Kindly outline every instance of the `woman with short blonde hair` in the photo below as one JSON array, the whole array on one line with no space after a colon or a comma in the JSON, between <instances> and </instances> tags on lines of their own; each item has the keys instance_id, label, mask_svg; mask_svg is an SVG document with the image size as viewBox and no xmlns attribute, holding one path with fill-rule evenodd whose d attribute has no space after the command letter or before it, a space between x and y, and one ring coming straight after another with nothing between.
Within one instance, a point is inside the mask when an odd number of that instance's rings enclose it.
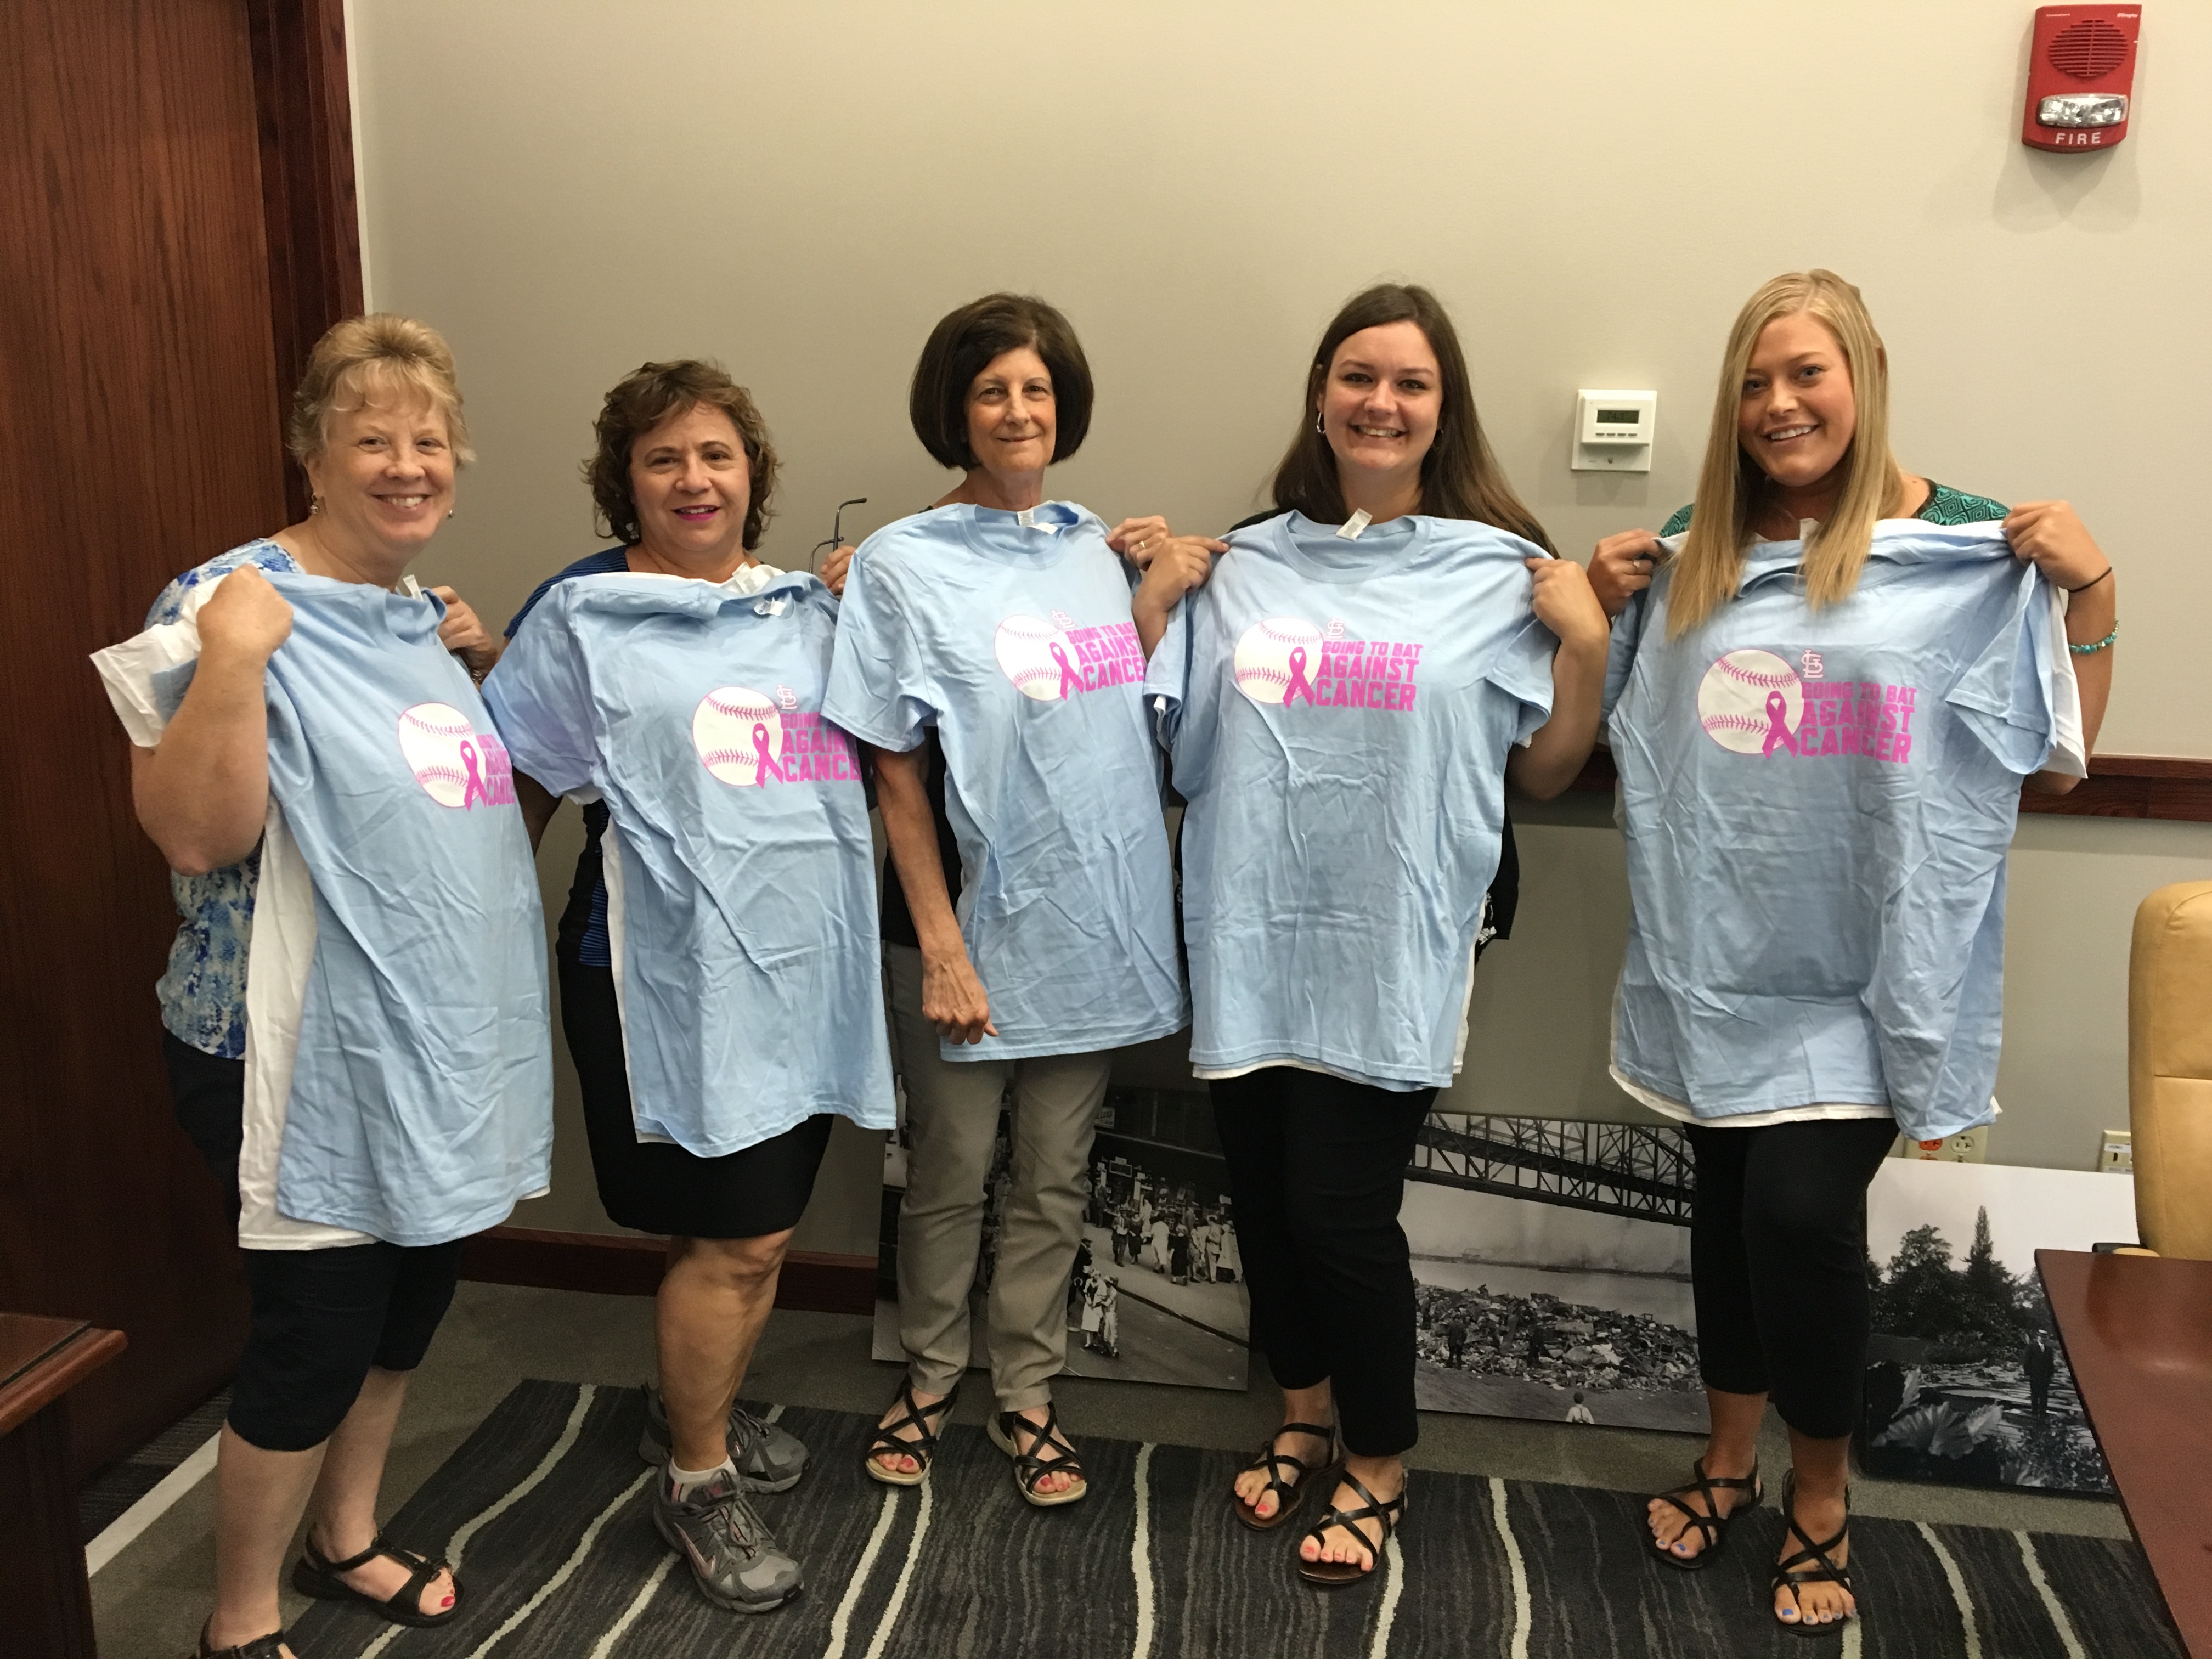
<instances>
[{"instance_id":1,"label":"woman with short blonde hair","mask_svg":"<svg viewBox=\"0 0 2212 1659\"><path fill-rule=\"evenodd\" d=\"M288 447L311 484L309 515L184 572L157 597L143 633L94 659L130 738L137 817L168 860L181 925L158 992L175 1111L224 1191L242 1249L252 1310L217 1461L216 1603L198 1644L202 1659L285 1659L278 1573L304 1511L309 1523L293 1588L316 1597L357 1600L402 1626L441 1626L458 1615L462 1589L443 1561L386 1542L374 1515L384 1462L408 1383L453 1296L460 1238L500 1222L548 1181L551 1123L544 967L536 879L504 750L473 686L498 650L451 587L416 594L404 574L449 515L467 444L450 350L427 324L380 313L339 323L315 345L286 426Z\"/></svg>"},{"instance_id":2,"label":"woman with short blonde hair","mask_svg":"<svg viewBox=\"0 0 2212 1659\"><path fill-rule=\"evenodd\" d=\"M2064 501L2005 507L1902 471L1889 448L1887 354L1857 289L1829 270L1777 276L1746 303L1729 336L1697 499L1656 536L1632 530L1597 544L1592 582L1615 625L1607 702L1619 772L1633 914L1614 1013L1613 1077L1636 1100L1684 1124L1696 1164L1692 1272L1712 1434L1690 1482L1649 1504L1654 1559L1683 1571L1711 1565L1735 1516L1760 1502L1757 1435L1770 1396L1789 1428L1793 1457L1771 1613L1786 1629L1814 1635L1855 1615L1845 1482L1870 1329L1864 1255L1865 1193L1898 1133L1928 1140L1990 1121L2001 1024L2004 863L2022 786L2063 793L2084 771L2106 706L2117 626L2112 567Z\"/></svg>"}]
</instances>

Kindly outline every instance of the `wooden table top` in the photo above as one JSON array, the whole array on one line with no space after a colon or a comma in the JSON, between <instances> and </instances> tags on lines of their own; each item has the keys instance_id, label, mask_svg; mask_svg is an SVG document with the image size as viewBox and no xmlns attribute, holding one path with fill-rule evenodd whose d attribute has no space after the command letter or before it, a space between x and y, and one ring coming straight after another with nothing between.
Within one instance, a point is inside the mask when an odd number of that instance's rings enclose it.
<instances>
[{"instance_id":1,"label":"wooden table top","mask_svg":"<svg viewBox=\"0 0 2212 1659\"><path fill-rule=\"evenodd\" d=\"M2191 1654L2212 1659L2212 1261L2044 1250L2035 1255L2072 1374L2134 1531L2144 1549L2183 1641Z\"/></svg>"},{"instance_id":2,"label":"wooden table top","mask_svg":"<svg viewBox=\"0 0 2212 1659\"><path fill-rule=\"evenodd\" d=\"M0 1434L9 1433L125 1348L123 1333L97 1328L83 1322L55 1317L0 1313Z\"/></svg>"}]
</instances>

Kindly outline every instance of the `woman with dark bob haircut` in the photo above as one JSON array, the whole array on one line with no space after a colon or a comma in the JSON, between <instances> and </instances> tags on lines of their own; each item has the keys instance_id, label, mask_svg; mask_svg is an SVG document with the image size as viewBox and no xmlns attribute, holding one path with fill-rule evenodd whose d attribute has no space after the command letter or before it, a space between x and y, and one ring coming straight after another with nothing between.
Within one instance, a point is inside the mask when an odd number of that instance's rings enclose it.
<instances>
[{"instance_id":1,"label":"woman with dark bob haircut","mask_svg":"<svg viewBox=\"0 0 2212 1659\"><path fill-rule=\"evenodd\" d=\"M1328 325L1310 361L1295 435L1273 481L1276 512L1235 530L1218 575L1167 617L1139 598L1136 622L1155 649L1147 684L1184 798L1182 900L1194 1004L1193 1069L1210 1084L1251 1302L1251 1334L1282 1389L1282 1423L1225 1494L1235 1518L1257 1531L1282 1527L1316 1487L1327 1504L1291 1557L1303 1578L1326 1586L1366 1581L1405 1510L1403 1454L1415 1443L1415 1288L1399 1212L1405 1170L1431 1102L1467 1059L1466 1008L1500 860L1505 783L1544 799L1567 787L1594 746L1606 658L1607 624L1580 565L1557 558L1487 449L1451 319L1425 289L1387 283L1354 296Z\"/></svg>"},{"instance_id":2,"label":"woman with dark bob haircut","mask_svg":"<svg viewBox=\"0 0 2212 1659\"><path fill-rule=\"evenodd\" d=\"M825 713L872 748L890 853L882 915L898 1060L907 1101L908 1178L899 1219L898 1310L908 1370L863 1465L880 1482L920 1485L971 1351L969 1306L1002 1096L1013 1085L1010 1182L985 1317L996 1413L989 1426L1029 1504L1071 1504L1087 1492L1079 1461L1055 1421L1050 1382L1065 1366L1066 1287L1079 1241L1088 1153L1115 1048L1179 1030L1185 1020L1157 760L1140 702L1146 661L1132 617L1132 575L1116 552L1142 548L1163 584L1199 582L1219 543L1171 537L1160 519L1126 520L1112 531L1085 507L1043 499L1046 469L1076 451L1090 425L1092 378L1067 319L1040 299L995 293L949 313L931 332L912 382L910 421L927 452L965 477L934 506L873 534L853 557Z\"/></svg>"},{"instance_id":3,"label":"woman with dark bob haircut","mask_svg":"<svg viewBox=\"0 0 2212 1659\"><path fill-rule=\"evenodd\" d=\"M752 398L717 365L689 361L645 364L606 394L586 474L599 515L621 544L578 561L541 586L509 626L510 644L485 690L508 745L533 835L540 835L563 794L584 801L588 837L556 942L564 1030L578 1072L599 1193L615 1222L671 1238L656 1312L660 1387L649 1392L641 1456L667 1467L653 1488L654 1524L716 1605L748 1613L779 1607L801 1589L801 1571L749 1504L748 1486L780 1492L800 1480L809 1455L797 1438L735 1404L836 1114L878 1130L894 1123L875 923L872 845L858 754L820 714L838 607L821 581L760 562L753 553L769 515L777 459Z\"/></svg>"}]
</instances>

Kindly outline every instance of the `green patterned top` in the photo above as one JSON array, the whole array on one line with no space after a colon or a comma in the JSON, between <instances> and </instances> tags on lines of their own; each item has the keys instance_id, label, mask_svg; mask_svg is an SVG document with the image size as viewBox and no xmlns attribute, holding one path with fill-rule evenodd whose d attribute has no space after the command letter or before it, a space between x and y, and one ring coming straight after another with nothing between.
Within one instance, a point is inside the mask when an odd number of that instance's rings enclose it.
<instances>
[{"instance_id":1,"label":"green patterned top","mask_svg":"<svg viewBox=\"0 0 2212 1659\"><path fill-rule=\"evenodd\" d=\"M1930 480L1930 496L1914 518L1941 526L1958 526L2001 520L2008 515L2005 506L1990 499L1966 494ZM1691 522L1693 503L1681 507L1667 522L1661 534L1668 538L1685 532Z\"/></svg>"}]
</instances>

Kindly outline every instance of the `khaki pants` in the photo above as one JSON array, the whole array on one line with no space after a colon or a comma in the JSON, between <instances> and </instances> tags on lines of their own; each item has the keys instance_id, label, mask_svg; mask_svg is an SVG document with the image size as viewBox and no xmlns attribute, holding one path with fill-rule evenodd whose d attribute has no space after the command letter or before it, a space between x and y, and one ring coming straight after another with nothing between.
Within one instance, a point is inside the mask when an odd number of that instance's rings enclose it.
<instances>
[{"instance_id":1,"label":"khaki pants","mask_svg":"<svg viewBox=\"0 0 2212 1659\"><path fill-rule=\"evenodd\" d=\"M971 1352L969 1297L981 1233L1000 1103L1012 1079L1012 1158L995 1268L986 1301L987 1343L994 1392L1000 1411L1024 1411L1050 1400L1049 1380L1065 1367L1066 1284L1080 1237L1089 1153L1110 1068L1109 1053L951 1063L941 1058L937 1030L921 1016L921 954L911 947L887 943L894 1045L906 1096L908 1131L908 1183L900 1212L897 1273L900 1332L915 1389L930 1394L950 1394L968 1367Z\"/></svg>"}]
</instances>

